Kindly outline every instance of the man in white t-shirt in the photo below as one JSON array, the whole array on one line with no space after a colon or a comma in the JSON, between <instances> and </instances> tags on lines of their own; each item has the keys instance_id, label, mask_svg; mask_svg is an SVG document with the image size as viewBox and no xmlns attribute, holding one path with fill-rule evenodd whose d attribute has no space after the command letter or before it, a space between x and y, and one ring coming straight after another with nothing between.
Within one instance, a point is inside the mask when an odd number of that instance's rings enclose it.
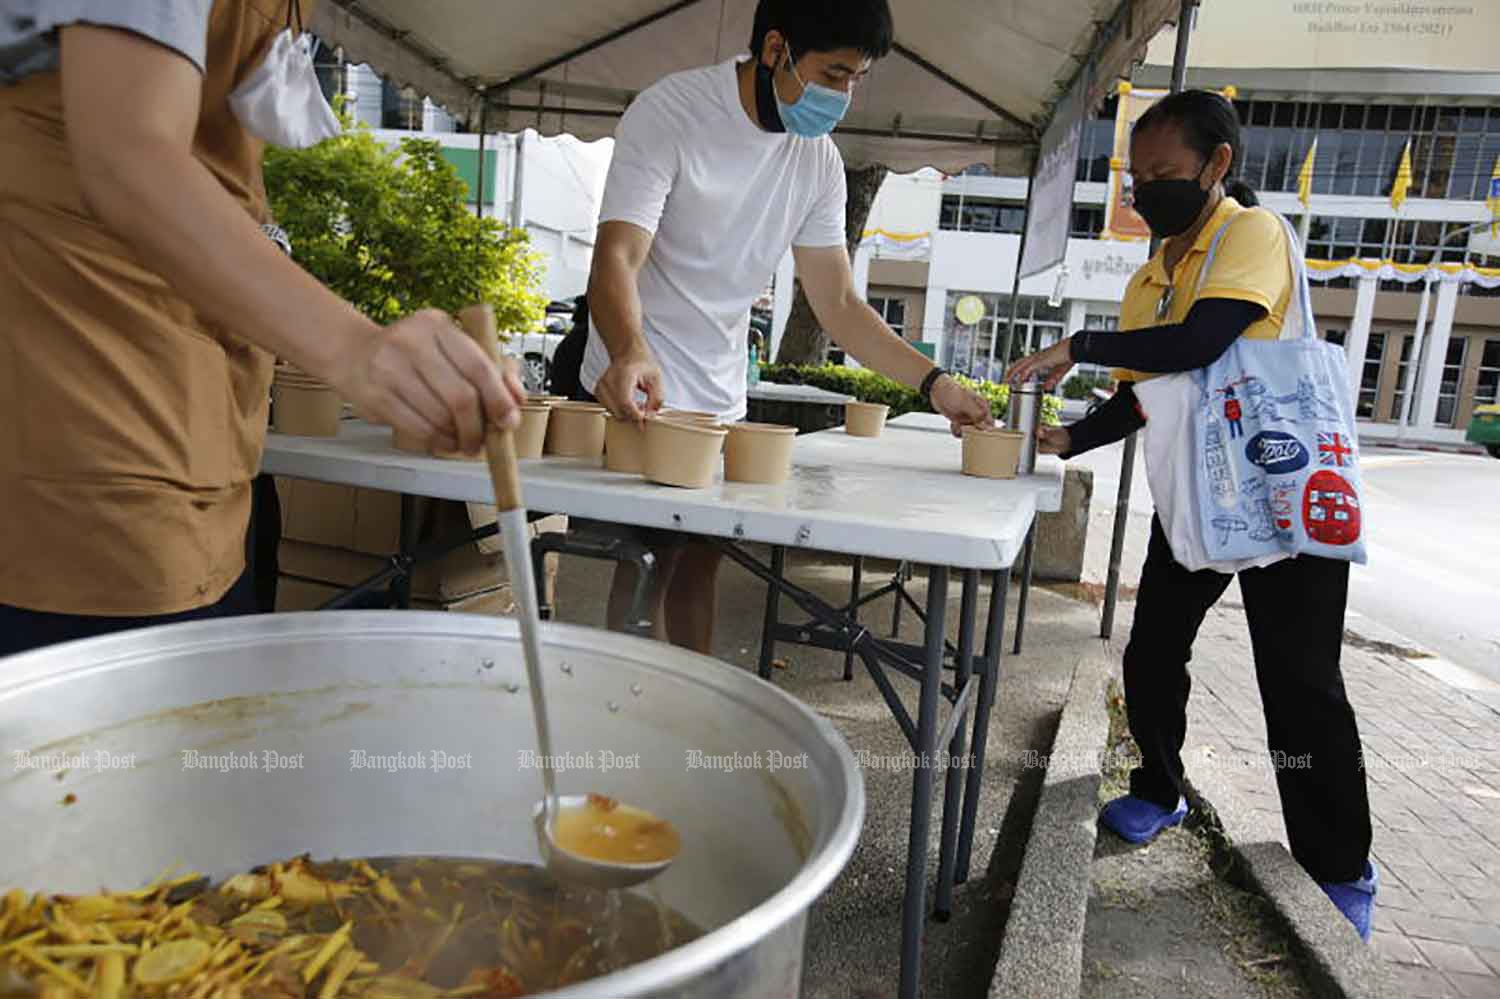
<instances>
[{"instance_id":1,"label":"man in white t-shirt","mask_svg":"<svg viewBox=\"0 0 1500 999\"><path fill-rule=\"evenodd\" d=\"M841 156L829 134L847 111L853 88L892 47L894 31L888 0L759 0L749 57L668 76L638 96L620 122L601 212L588 295L592 324L580 378L582 388L619 416L637 418L660 407L711 412L730 422L746 415L749 309L790 246L810 305L834 342L865 365L922 391L954 427L990 422L988 402L954 382L891 330L856 292L846 245L845 180ZM704 653L711 652L719 550L708 544L648 535L659 560L653 615L657 636ZM623 565L617 572L609 612L609 627L621 629L634 581L634 569Z\"/></svg>"}]
</instances>

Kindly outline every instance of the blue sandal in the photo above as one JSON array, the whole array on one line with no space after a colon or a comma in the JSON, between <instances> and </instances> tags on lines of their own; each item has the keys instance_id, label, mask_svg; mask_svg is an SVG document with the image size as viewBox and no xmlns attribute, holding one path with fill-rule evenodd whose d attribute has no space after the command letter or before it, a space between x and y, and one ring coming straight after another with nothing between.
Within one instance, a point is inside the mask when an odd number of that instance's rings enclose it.
<instances>
[{"instance_id":1,"label":"blue sandal","mask_svg":"<svg viewBox=\"0 0 1500 999\"><path fill-rule=\"evenodd\" d=\"M1319 882L1320 887L1340 911L1354 926L1362 940L1368 942L1370 938L1374 899L1378 889L1378 873L1371 862L1367 861L1364 876L1358 880L1347 882Z\"/></svg>"},{"instance_id":2,"label":"blue sandal","mask_svg":"<svg viewBox=\"0 0 1500 999\"><path fill-rule=\"evenodd\" d=\"M1141 844L1149 842L1165 829L1177 825L1183 821L1187 812L1186 802L1180 797L1176 809L1170 809L1131 795L1126 795L1111 801L1100 811L1100 822L1123 839L1134 844Z\"/></svg>"}]
</instances>

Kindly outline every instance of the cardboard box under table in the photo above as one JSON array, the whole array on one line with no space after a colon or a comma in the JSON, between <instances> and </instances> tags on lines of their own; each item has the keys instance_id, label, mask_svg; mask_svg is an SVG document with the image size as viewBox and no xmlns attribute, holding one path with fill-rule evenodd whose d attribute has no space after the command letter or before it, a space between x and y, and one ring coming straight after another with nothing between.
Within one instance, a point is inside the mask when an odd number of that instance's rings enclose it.
<instances>
[{"instance_id":1,"label":"cardboard box under table","mask_svg":"<svg viewBox=\"0 0 1500 999\"><path fill-rule=\"evenodd\" d=\"M345 606L408 606L412 608L495 615L512 614L514 607L507 570L497 537L484 536L495 520L492 507L307 480L279 478L277 484L282 516L277 611L314 610L341 600ZM551 561L544 576L547 600L553 600L556 560ZM560 519L533 525L533 531L562 529Z\"/></svg>"}]
</instances>

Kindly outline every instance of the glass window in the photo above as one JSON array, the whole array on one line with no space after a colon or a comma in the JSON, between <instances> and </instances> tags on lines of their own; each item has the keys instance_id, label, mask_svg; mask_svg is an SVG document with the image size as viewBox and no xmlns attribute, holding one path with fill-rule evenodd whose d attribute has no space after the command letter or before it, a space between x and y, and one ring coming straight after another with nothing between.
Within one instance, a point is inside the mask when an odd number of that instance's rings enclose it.
<instances>
[{"instance_id":1,"label":"glass window","mask_svg":"<svg viewBox=\"0 0 1500 999\"><path fill-rule=\"evenodd\" d=\"M1388 418L1394 421L1399 421L1402 415L1405 395L1404 391L1408 366L1411 362L1411 356L1412 336L1401 336L1399 361L1396 372L1391 407Z\"/></svg>"},{"instance_id":2,"label":"glass window","mask_svg":"<svg viewBox=\"0 0 1500 999\"><path fill-rule=\"evenodd\" d=\"M884 297L870 296L867 303L876 311L891 329L899 336L905 337L905 319L906 299L899 297Z\"/></svg>"},{"instance_id":3,"label":"glass window","mask_svg":"<svg viewBox=\"0 0 1500 999\"><path fill-rule=\"evenodd\" d=\"M1467 338L1454 336L1449 342L1443 368L1438 395L1435 418L1436 425L1452 427L1455 423L1458 399L1458 391L1469 341Z\"/></svg>"},{"instance_id":4,"label":"glass window","mask_svg":"<svg viewBox=\"0 0 1500 999\"><path fill-rule=\"evenodd\" d=\"M944 346L945 366L980 380L999 380L1005 368L1004 344L1009 327L1011 300L1008 295L982 294L977 296L985 303L986 315L971 327L957 322L954 312L958 299L970 293L950 291L946 321L948 332ZM1016 328L1010 351L1012 361L1058 341L1065 333L1062 309L1051 309L1044 298L1024 296L1017 303Z\"/></svg>"},{"instance_id":5,"label":"glass window","mask_svg":"<svg viewBox=\"0 0 1500 999\"><path fill-rule=\"evenodd\" d=\"M1272 130L1268 128L1250 127L1242 130L1242 140L1241 161L1239 165L1240 176L1253 187L1264 190L1265 173Z\"/></svg>"},{"instance_id":6,"label":"glass window","mask_svg":"<svg viewBox=\"0 0 1500 999\"><path fill-rule=\"evenodd\" d=\"M1347 331L1342 329L1330 329L1324 331L1323 337L1326 342L1341 346L1346 346Z\"/></svg>"},{"instance_id":7,"label":"glass window","mask_svg":"<svg viewBox=\"0 0 1500 999\"><path fill-rule=\"evenodd\" d=\"M1500 339L1489 339L1485 341L1478 371L1478 379L1474 401L1476 406L1500 403Z\"/></svg>"},{"instance_id":8,"label":"glass window","mask_svg":"<svg viewBox=\"0 0 1500 999\"><path fill-rule=\"evenodd\" d=\"M386 129L421 130L424 124L423 98L410 88L397 88L387 81L382 81L382 90L381 127Z\"/></svg>"},{"instance_id":9,"label":"glass window","mask_svg":"<svg viewBox=\"0 0 1500 999\"><path fill-rule=\"evenodd\" d=\"M1363 367L1359 395L1357 402L1357 417L1369 419L1373 417L1381 385L1386 335L1382 332L1370 332L1366 357Z\"/></svg>"},{"instance_id":10,"label":"glass window","mask_svg":"<svg viewBox=\"0 0 1500 999\"><path fill-rule=\"evenodd\" d=\"M940 228L947 230L1018 234L1023 230L1025 213L1024 203L954 195L943 195L940 212Z\"/></svg>"},{"instance_id":11,"label":"glass window","mask_svg":"<svg viewBox=\"0 0 1500 999\"><path fill-rule=\"evenodd\" d=\"M1101 206L1075 206L1072 215L1072 227L1070 234L1073 238L1088 239L1097 238L1103 232L1105 217L1105 208Z\"/></svg>"},{"instance_id":12,"label":"glass window","mask_svg":"<svg viewBox=\"0 0 1500 999\"><path fill-rule=\"evenodd\" d=\"M1296 190L1296 178L1301 166L1300 162L1293 162L1292 154L1295 132L1289 128L1272 128L1270 132L1267 154L1266 177L1262 189L1270 191Z\"/></svg>"}]
</instances>

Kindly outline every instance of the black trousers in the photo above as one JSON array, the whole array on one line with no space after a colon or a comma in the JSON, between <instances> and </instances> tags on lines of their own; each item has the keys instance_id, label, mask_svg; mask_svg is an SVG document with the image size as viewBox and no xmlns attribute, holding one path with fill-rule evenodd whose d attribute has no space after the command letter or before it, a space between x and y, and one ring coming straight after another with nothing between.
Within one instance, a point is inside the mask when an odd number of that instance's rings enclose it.
<instances>
[{"instance_id":1,"label":"black trousers","mask_svg":"<svg viewBox=\"0 0 1500 999\"><path fill-rule=\"evenodd\" d=\"M1268 739L1292 855L1318 881L1352 881L1362 876L1371 842L1369 807L1356 719L1345 692L1340 666L1349 563L1316 557L1302 557L1239 573ZM1159 520L1155 519L1138 595L1134 623L1124 658L1124 685L1129 726L1142 754L1141 765L1131 773L1131 794L1173 808L1185 786L1181 753L1186 731L1186 710L1191 684L1187 666L1202 619L1227 588L1231 576L1211 571L1190 572L1175 560Z\"/></svg>"},{"instance_id":2,"label":"black trousers","mask_svg":"<svg viewBox=\"0 0 1500 999\"><path fill-rule=\"evenodd\" d=\"M177 614L130 617L116 617L44 612L0 604L0 657L64 642L156 625L273 612L277 577L277 548L280 537L280 507L272 477L262 475L253 482L252 514L246 537L247 569L217 603Z\"/></svg>"}]
</instances>

